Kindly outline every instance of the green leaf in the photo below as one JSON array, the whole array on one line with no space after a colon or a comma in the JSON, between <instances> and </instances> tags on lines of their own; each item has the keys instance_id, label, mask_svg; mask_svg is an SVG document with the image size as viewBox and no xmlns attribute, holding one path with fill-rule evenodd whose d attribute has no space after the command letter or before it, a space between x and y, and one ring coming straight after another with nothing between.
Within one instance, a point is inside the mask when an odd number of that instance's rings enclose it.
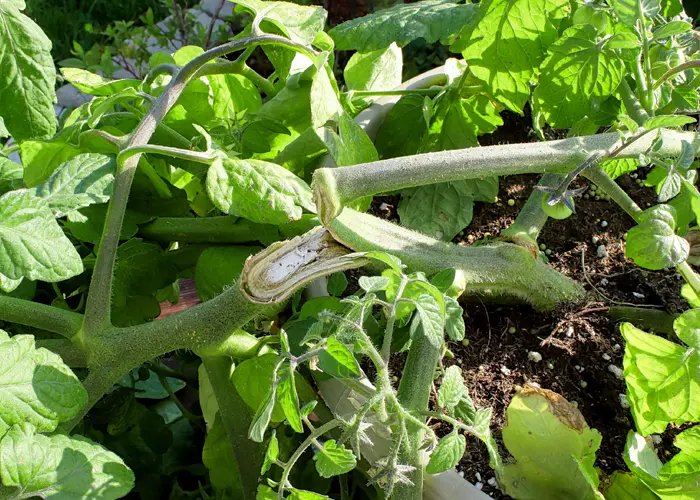
<instances>
[{"instance_id":1,"label":"green leaf","mask_svg":"<svg viewBox=\"0 0 700 500\"><path fill-rule=\"evenodd\" d=\"M250 256L260 251L262 247L250 246L223 246L221 247L210 247L200 254L195 270L195 281L198 295L202 301L210 300L235 284L240 275L246 260Z\"/></svg>"},{"instance_id":2,"label":"green leaf","mask_svg":"<svg viewBox=\"0 0 700 500\"><path fill-rule=\"evenodd\" d=\"M378 130L375 141L375 145L381 158L390 158L411 155L417 153L424 135L429 128L424 117L426 101L422 96L411 94L402 97L389 111L387 116Z\"/></svg>"},{"instance_id":3,"label":"green leaf","mask_svg":"<svg viewBox=\"0 0 700 500\"><path fill-rule=\"evenodd\" d=\"M396 44L394 42L385 48L363 53L357 52L350 57L343 71L344 79L349 90L358 91L380 91L393 89L401 84L403 60L402 51Z\"/></svg>"},{"instance_id":4,"label":"green leaf","mask_svg":"<svg viewBox=\"0 0 700 500\"><path fill-rule=\"evenodd\" d=\"M530 83L545 57L547 48L556 40L559 23L570 13L569 2L564 0L487 0L479 4L478 11L460 34L460 38L450 49L455 52L461 52L473 75L478 79L487 83L497 100L509 109L516 112L522 112L523 106L530 96Z\"/></svg>"},{"instance_id":5,"label":"green leaf","mask_svg":"<svg viewBox=\"0 0 700 500\"><path fill-rule=\"evenodd\" d=\"M148 370L148 378L145 380L139 380L139 369L134 369L119 380L116 385L129 388L134 390L134 397L142 399L149 399L158 400L168 398L169 394L167 390L161 382L158 375L151 370ZM171 377L165 378L173 393L185 388L186 384L183 380Z\"/></svg>"},{"instance_id":6,"label":"green leaf","mask_svg":"<svg viewBox=\"0 0 700 500\"><path fill-rule=\"evenodd\" d=\"M675 21L671 21L654 31L653 36L654 40L658 41L680 34L693 30L693 25L685 21Z\"/></svg>"},{"instance_id":7,"label":"green leaf","mask_svg":"<svg viewBox=\"0 0 700 500\"><path fill-rule=\"evenodd\" d=\"M696 351L700 344L696 335L683 324L691 319L697 326L697 314L686 313L674 322L674 329L684 341L691 342L688 349L660 337L646 333L625 322L619 327L626 343L623 364L628 396L637 430L644 435L663 432L669 422L678 424L695 420L700 409L700 381L695 374L700 368L700 354Z\"/></svg>"},{"instance_id":8,"label":"green leaf","mask_svg":"<svg viewBox=\"0 0 700 500\"><path fill-rule=\"evenodd\" d=\"M23 170L22 166L5 157L0 156L0 195L4 194L9 191L20 189L23 185Z\"/></svg>"},{"instance_id":9,"label":"green leaf","mask_svg":"<svg viewBox=\"0 0 700 500\"><path fill-rule=\"evenodd\" d=\"M418 328L421 328L421 334L425 336L429 341L431 345L437 348L441 347L443 343L444 319L444 305L438 303L434 296L427 294L420 294L416 300L416 309L418 313L411 323L411 338L418 334Z\"/></svg>"},{"instance_id":10,"label":"green leaf","mask_svg":"<svg viewBox=\"0 0 700 500\"><path fill-rule=\"evenodd\" d=\"M323 448L317 451L313 458L314 459L317 471L321 477L328 478L346 473L354 469L357 463L354 454L342 445L337 445L335 440L331 440L323 442Z\"/></svg>"},{"instance_id":11,"label":"green leaf","mask_svg":"<svg viewBox=\"0 0 700 500\"><path fill-rule=\"evenodd\" d=\"M73 214L69 214L68 220L64 221L64 226L69 229L75 238L89 243L96 244L99 242L105 225L107 210L107 204L99 204L83 208ZM139 228L137 224L142 224L149 221L151 218L140 214L131 210L127 209L121 229L120 234L120 240L128 240L137 234Z\"/></svg>"},{"instance_id":12,"label":"green leaf","mask_svg":"<svg viewBox=\"0 0 700 500\"><path fill-rule=\"evenodd\" d=\"M464 340L465 332L464 313L462 308L459 304L456 299L446 295L444 298L445 304L445 329L448 336L452 341L458 342Z\"/></svg>"},{"instance_id":13,"label":"green leaf","mask_svg":"<svg viewBox=\"0 0 700 500\"><path fill-rule=\"evenodd\" d=\"M37 433L29 423L23 423L12 427L0 442L0 476L4 485L19 487L18 494L10 494L8 498L18 498L39 497L60 500L98 498L108 500L122 498L134 487L134 474L117 455L84 437L59 435L45 436Z\"/></svg>"},{"instance_id":14,"label":"green leaf","mask_svg":"<svg viewBox=\"0 0 700 500\"><path fill-rule=\"evenodd\" d=\"M24 169L24 181L27 187L32 187L36 186L45 180L62 164L81 153L80 150L58 139L50 142L36 141L25 141L20 144L20 150L22 162Z\"/></svg>"},{"instance_id":15,"label":"green leaf","mask_svg":"<svg viewBox=\"0 0 700 500\"><path fill-rule=\"evenodd\" d=\"M314 41L316 34L324 29L327 13L322 7L300 5L288 2L253 0L242 0L235 3L253 13L256 19L264 19L272 24L292 40L304 44L309 45Z\"/></svg>"},{"instance_id":16,"label":"green leaf","mask_svg":"<svg viewBox=\"0 0 700 500\"><path fill-rule=\"evenodd\" d=\"M601 433L589 428L579 411L556 393L528 386L513 398L507 410L507 423L502 432L504 444L517 463L505 465L500 483L504 488L505 493L522 500L593 499L595 494L580 467L597 482L597 473L594 468L595 455L601 443Z\"/></svg>"},{"instance_id":17,"label":"green leaf","mask_svg":"<svg viewBox=\"0 0 700 500\"><path fill-rule=\"evenodd\" d=\"M328 340L325 349L319 352L318 359L318 365L321 370L335 378L341 379L346 378L360 378L362 372L358 363L355 357L344 344L335 339L332 335Z\"/></svg>"},{"instance_id":18,"label":"green leaf","mask_svg":"<svg viewBox=\"0 0 700 500\"><path fill-rule=\"evenodd\" d=\"M683 238L675 234L676 222L676 216L675 209L668 205L658 205L644 211L644 217L639 224L631 229L628 233L626 249L626 256L645 269L656 270L667 268L684 262L689 254L689 243Z\"/></svg>"},{"instance_id":19,"label":"green leaf","mask_svg":"<svg viewBox=\"0 0 700 500\"><path fill-rule=\"evenodd\" d=\"M106 203L109 199L112 193L116 168L116 163L112 157L100 154L89 153L79 155L75 157L58 167L50 177L34 188L29 191L35 196L45 199L56 217L61 217L73 211L93 204Z\"/></svg>"},{"instance_id":20,"label":"green leaf","mask_svg":"<svg viewBox=\"0 0 700 500\"><path fill-rule=\"evenodd\" d=\"M42 432L50 432L56 429L59 422L67 421L76 416L87 401L87 393L78 379L64 363L59 356L43 348L35 348L34 337L29 335L16 335L11 338L4 331L0 330L0 415L0 437L13 425L23 423L31 424Z\"/></svg>"},{"instance_id":21,"label":"green leaf","mask_svg":"<svg viewBox=\"0 0 700 500\"><path fill-rule=\"evenodd\" d=\"M278 360L278 356L273 353L269 353L262 356L255 357L245 360L236 366L232 376L232 381L239 394L248 406L254 410L258 410L264 402L269 400L267 396L272 387L274 370ZM277 403L271 416L271 422L281 422L286 418L282 409Z\"/></svg>"},{"instance_id":22,"label":"green leaf","mask_svg":"<svg viewBox=\"0 0 700 500\"><path fill-rule=\"evenodd\" d=\"M605 500L658 500L658 498L639 478L632 473L623 473L616 470L611 477L610 484L604 492Z\"/></svg>"},{"instance_id":23,"label":"green leaf","mask_svg":"<svg viewBox=\"0 0 700 500\"><path fill-rule=\"evenodd\" d=\"M303 433L304 429L302 424L299 406L299 399L297 394L294 376L294 371L286 362L280 370L280 376L277 391L277 400L284 413L287 420L294 431L298 433Z\"/></svg>"},{"instance_id":24,"label":"green leaf","mask_svg":"<svg viewBox=\"0 0 700 500\"><path fill-rule=\"evenodd\" d=\"M347 279L344 272L338 272L333 274L328 277L327 284L328 292L333 296L339 297L346 290L348 283Z\"/></svg>"},{"instance_id":25,"label":"green leaf","mask_svg":"<svg viewBox=\"0 0 700 500\"><path fill-rule=\"evenodd\" d=\"M312 127L316 128L324 126L327 121L335 119L343 113L343 109L337 96L335 87L329 75L329 70L327 66L323 66L314 75L310 91L311 113L311 121Z\"/></svg>"},{"instance_id":26,"label":"green leaf","mask_svg":"<svg viewBox=\"0 0 700 500\"><path fill-rule=\"evenodd\" d=\"M660 9L660 0L610 0L609 2L618 18L621 22L632 28L636 27L638 21L643 16L649 19L657 15Z\"/></svg>"},{"instance_id":27,"label":"green leaf","mask_svg":"<svg viewBox=\"0 0 700 500\"><path fill-rule=\"evenodd\" d=\"M48 205L43 199L34 197L27 191L21 190L6 193L0 197L0 273L11 279L26 278L51 282L61 281L79 274L83 271L82 260L70 241L64 234L55 219Z\"/></svg>"},{"instance_id":28,"label":"green leaf","mask_svg":"<svg viewBox=\"0 0 700 500\"><path fill-rule=\"evenodd\" d=\"M646 121L643 126L647 130L652 130L658 128L673 128L680 127L684 125L697 122L694 118L688 116L676 115L659 115L661 116L656 116Z\"/></svg>"},{"instance_id":29,"label":"green leaf","mask_svg":"<svg viewBox=\"0 0 700 500\"><path fill-rule=\"evenodd\" d=\"M256 500L277 500L277 493L272 490L269 486L263 485L258 485Z\"/></svg>"},{"instance_id":30,"label":"green leaf","mask_svg":"<svg viewBox=\"0 0 700 500\"><path fill-rule=\"evenodd\" d=\"M243 217L254 222L274 224L281 224L301 219L302 208L315 213L312 191L304 181L279 165L263 161L248 159L223 158L218 160L209 168L206 184L209 196L216 207L226 213Z\"/></svg>"},{"instance_id":31,"label":"green leaf","mask_svg":"<svg viewBox=\"0 0 700 500\"><path fill-rule=\"evenodd\" d=\"M638 160L634 159L616 159L602 162L601 166L603 169L613 180L623 175L634 171L638 168L639 164Z\"/></svg>"},{"instance_id":32,"label":"green leaf","mask_svg":"<svg viewBox=\"0 0 700 500\"><path fill-rule=\"evenodd\" d=\"M374 252L368 252L363 255L367 258L377 260L387 265L391 269L400 274L405 266L402 263L400 259L392 255L382 252L372 251Z\"/></svg>"},{"instance_id":33,"label":"green leaf","mask_svg":"<svg viewBox=\"0 0 700 500\"><path fill-rule=\"evenodd\" d=\"M548 124L556 128L569 128L586 116L590 116L601 108L603 102L615 92L622 78L624 68L624 64L614 51L596 44L596 29L589 25L576 25L566 30L563 34L550 48L550 54L542 64L540 79L533 96L537 106L541 109Z\"/></svg>"},{"instance_id":34,"label":"green leaf","mask_svg":"<svg viewBox=\"0 0 700 500\"><path fill-rule=\"evenodd\" d=\"M212 427L219 408L218 402L206 370L204 364L200 364L198 371L198 380L199 384L198 389L199 402L208 432Z\"/></svg>"},{"instance_id":35,"label":"green leaf","mask_svg":"<svg viewBox=\"0 0 700 500\"><path fill-rule=\"evenodd\" d=\"M0 52L0 112L6 128L18 142L28 139L52 136L56 130L56 119L54 109L56 72L51 53L51 42L37 24L18 10L16 4L4 1L0 5L0 38L2 45Z\"/></svg>"},{"instance_id":36,"label":"green leaf","mask_svg":"<svg viewBox=\"0 0 700 500\"><path fill-rule=\"evenodd\" d=\"M457 406L464 396L468 395L461 372L461 370L457 365L453 365L447 368L444 375L438 391L438 406L449 409Z\"/></svg>"},{"instance_id":37,"label":"green leaf","mask_svg":"<svg viewBox=\"0 0 700 500\"><path fill-rule=\"evenodd\" d=\"M224 74L222 75L211 75L207 76L212 92L214 113L216 117L226 119L231 119L235 118L237 113L245 110L249 113L256 113L262 106L262 100L259 92L257 88L249 79L237 74Z\"/></svg>"},{"instance_id":38,"label":"green leaf","mask_svg":"<svg viewBox=\"0 0 700 500\"><path fill-rule=\"evenodd\" d=\"M697 90L688 85L680 85L672 89L671 101L673 105L680 110L683 111L693 112L698 109L700 101Z\"/></svg>"},{"instance_id":39,"label":"green leaf","mask_svg":"<svg viewBox=\"0 0 700 500\"><path fill-rule=\"evenodd\" d=\"M659 460L653 449L641 435L630 431L628 435L624 455L624 460L632 472L663 500L695 500L700 494L700 470L698 466L700 462L700 427L696 426L683 432L676 437L675 445L682 450L668 462L664 464Z\"/></svg>"},{"instance_id":40,"label":"green leaf","mask_svg":"<svg viewBox=\"0 0 700 500\"><path fill-rule=\"evenodd\" d=\"M390 283L390 278L382 276L371 277L365 276L359 277L359 285L366 293L371 293L383 290L387 288Z\"/></svg>"},{"instance_id":41,"label":"green leaf","mask_svg":"<svg viewBox=\"0 0 700 500\"><path fill-rule=\"evenodd\" d=\"M141 84L141 80L131 79L124 79L112 80L83 69L65 67L60 69L64 78L75 86L80 91L90 95L99 96L111 96L127 88L136 88Z\"/></svg>"},{"instance_id":42,"label":"green leaf","mask_svg":"<svg viewBox=\"0 0 700 500\"><path fill-rule=\"evenodd\" d=\"M338 132L327 126L317 129L316 134L325 145L336 166L346 166L376 161L379 157L372 141L358 124L350 117L346 113L342 113L337 119L337 126Z\"/></svg>"},{"instance_id":43,"label":"green leaf","mask_svg":"<svg viewBox=\"0 0 700 500\"><path fill-rule=\"evenodd\" d=\"M261 474L265 474L269 471L273 464L275 464L279 456L279 445L276 434L276 430L273 430L267 447L261 471Z\"/></svg>"},{"instance_id":44,"label":"green leaf","mask_svg":"<svg viewBox=\"0 0 700 500\"><path fill-rule=\"evenodd\" d=\"M207 433L202 450L202 462L209 471L209 476L212 486L218 491L225 494L225 498L243 498L243 490L237 464L229 436L218 413Z\"/></svg>"},{"instance_id":45,"label":"green leaf","mask_svg":"<svg viewBox=\"0 0 700 500\"><path fill-rule=\"evenodd\" d=\"M472 197L463 193L454 183L441 183L422 186L413 191L410 195L403 194L397 209L402 225L437 239L448 241L469 225L472 219L474 201Z\"/></svg>"},{"instance_id":46,"label":"green leaf","mask_svg":"<svg viewBox=\"0 0 700 500\"><path fill-rule=\"evenodd\" d=\"M263 443L265 433L270 423L272 416L272 414L276 406L276 385L273 384L269 389L254 416L248 434L248 438L254 442Z\"/></svg>"},{"instance_id":47,"label":"green leaf","mask_svg":"<svg viewBox=\"0 0 700 500\"><path fill-rule=\"evenodd\" d=\"M315 492L293 489L290 496L289 495L289 500L329 500L329 497L319 494ZM276 494L274 498L277 498Z\"/></svg>"},{"instance_id":48,"label":"green leaf","mask_svg":"<svg viewBox=\"0 0 700 500\"><path fill-rule=\"evenodd\" d=\"M458 464L465 452L466 448L466 441L465 437L455 430L441 439L436 448L432 453L428 464L425 471L429 474L437 474L448 470L454 467Z\"/></svg>"},{"instance_id":49,"label":"green leaf","mask_svg":"<svg viewBox=\"0 0 700 500\"><path fill-rule=\"evenodd\" d=\"M471 4L458 4L456 0L425 0L409 4L399 4L341 24L330 30L330 34L336 43L336 50L356 50L360 52L368 52L385 48L395 41L401 48L414 40L422 38L429 44L449 37L458 32L472 17L475 9Z\"/></svg>"}]
</instances>

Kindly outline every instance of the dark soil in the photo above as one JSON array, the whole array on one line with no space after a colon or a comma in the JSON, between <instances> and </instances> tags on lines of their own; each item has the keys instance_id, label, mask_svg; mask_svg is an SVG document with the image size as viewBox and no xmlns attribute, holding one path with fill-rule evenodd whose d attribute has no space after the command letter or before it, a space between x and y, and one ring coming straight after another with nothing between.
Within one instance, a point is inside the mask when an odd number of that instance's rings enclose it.
<instances>
[{"instance_id":1,"label":"dark soil","mask_svg":"<svg viewBox=\"0 0 700 500\"><path fill-rule=\"evenodd\" d=\"M498 306L478 301L463 303L469 344L448 343L455 359L445 358L445 365L457 363L461 367L475 405L493 407L492 427L502 453L506 451L501 440L500 429L506 424L505 411L513 395L525 384L530 383L557 392L578 406L590 427L598 429L603 437L596 464L605 474L627 469L622 454L627 433L634 428L631 412L620 405L620 395L625 393L625 383L607 369L611 364L621 368L624 348L618 325L606 315L608 306L617 303L632 305L653 305L672 313L688 308L679 293L683 280L675 271L652 272L641 269L625 258L625 235L634 222L612 202L578 198L576 213L566 220L549 220L539 239L552 253L547 257L554 268L584 285L593 297L588 303L544 314L525 306ZM521 175L502 178L498 203L477 205L471 225L454 240L458 243L468 245L490 233L493 238L512 223L538 180L538 176ZM470 482L483 484L483 491L498 499L509 498L487 482L494 476L485 447L476 438L469 438L467 452L457 468ZM505 125L501 134L483 137L482 145L538 140L530 128L529 118L504 113ZM655 202L653 191L639 186L628 175L617 180L641 207ZM671 442L679 430L671 426L657 446L661 459L667 459L678 451ZM398 197L384 197L372 207L386 217L394 218ZM527 357L531 350L542 355L542 361L535 363ZM602 244L608 255L600 259L596 253ZM544 131L549 140L559 138L554 131ZM508 206L508 199L514 199L514 206Z\"/></svg>"}]
</instances>

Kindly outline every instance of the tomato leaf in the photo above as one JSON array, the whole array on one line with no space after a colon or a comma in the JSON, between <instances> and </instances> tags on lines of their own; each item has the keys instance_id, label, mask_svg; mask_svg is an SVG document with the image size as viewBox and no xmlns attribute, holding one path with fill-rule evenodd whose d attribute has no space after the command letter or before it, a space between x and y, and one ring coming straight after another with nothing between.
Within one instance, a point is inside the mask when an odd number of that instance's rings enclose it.
<instances>
[{"instance_id":1,"label":"tomato leaf","mask_svg":"<svg viewBox=\"0 0 700 500\"><path fill-rule=\"evenodd\" d=\"M466 438L456 430L439 440L437 447L432 453L428 464L425 471L430 474L437 474L448 470L454 467L458 464L465 452L466 448Z\"/></svg>"},{"instance_id":2,"label":"tomato leaf","mask_svg":"<svg viewBox=\"0 0 700 500\"><path fill-rule=\"evenodd\" d=\"M355 468L356 464L356 460L354 454L342 445L337 445L335 440L331 439L323 443L323 448L317 451L313 458L314 459L317 471L321 477L328 478L346 473Z\"/></svg>"},{"instance_id":3,"label":"tomato leaf","mask_svg":"<svg viewBox=\"0 0 700 500\"><path fill-rule=\"evenodd\" d=\"M676 222L676 213L674 208L668 205L657 205L645 211L643 220L628 232L626 251L626 256L634 261L638 265L647 269L656 270L667 268L684 262L689 254L689 243L683 238L675 234Z\"/></svg>"}]
</instances>

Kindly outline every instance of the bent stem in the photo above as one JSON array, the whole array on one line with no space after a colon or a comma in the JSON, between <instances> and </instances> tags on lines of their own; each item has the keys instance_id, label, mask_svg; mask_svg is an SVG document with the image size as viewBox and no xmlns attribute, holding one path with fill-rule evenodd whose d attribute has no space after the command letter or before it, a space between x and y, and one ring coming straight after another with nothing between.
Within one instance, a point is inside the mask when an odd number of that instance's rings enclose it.
<instances>
[{"instance_id":1,"label":"bent stem","mask_svg":"<svg viewBox=\"0 0 700 500\"><path fill-rule=\"evenodd\" d=\"M542 209L542 200L548 194L544 191L535 189L530 195L528 199L519 212L515 221L511 226L501 233L501 237L512 238L519 238L526 237L536 242L541 231L548 219L547 215ZM565 176L561 174L544 174L536 186L554 188L561 184L564 180Z\"/></svg>"},{"instance_id":2,"label":"bent stem","mask_svg":"<svg viewBox=\"0 0 700 500\"><path fill-rule=\"evenodd\" d=\"M118 162L113 195L109 204L104 231L100 243L100 249L93 274L86 307L85 334L89 336L96 336L111 325L111 296L114 264L122 224L131 186L141 154L139 153ZM177 71L165 90L149 110L131 136L126 149L146 145L159 124L177 101L189 82L198 75L209 62L233 52L245 49L251 46L262 44L284 46L298 52L309 54L313 53L309 49L302 45L280 36L268 34L260 34L236 40L212 49L195 58Z\"/></svg>"},{"instance_id":3,"label":"bent stem","mask_svg":"<svg viewBox=\"0 0 700 500\"><path fill-rule=\"evenodd\" d=\"M597 154L606 154L619 143L619 135L614 133L535 143L500 145L438 152L378 161L344 167L317 169L314 174L314 195L320 219L325 226L342 211L343 207L356 199L418 186L450 181L526 173L569 173L591 156ZM676 156L681 152L681 141L685 140L691 143L696 151L700 148L700 133L664 131L661 155ZM630 145L618 154L617 158L635 158L651 146L654 137L646 135Z\"/></svg>"}]
</instances>

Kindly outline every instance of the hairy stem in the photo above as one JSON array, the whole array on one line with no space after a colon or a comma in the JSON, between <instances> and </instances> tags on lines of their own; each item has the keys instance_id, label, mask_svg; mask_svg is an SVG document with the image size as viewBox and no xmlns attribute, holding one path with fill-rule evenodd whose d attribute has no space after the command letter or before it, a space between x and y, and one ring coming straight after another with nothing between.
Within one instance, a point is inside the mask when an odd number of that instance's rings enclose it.
<instances>
[{"instance_id":1,"label":"hairy stem","mask_svg":"<svg viewBox=\"0 0 700 500\"><path fill-rule=\"evenodd\" d=\"M20 324L37 328L61 335L67 338L71 338L79 332L83 324L84 316L78 313L26 300L0 295L0 320Z\"/></svg>"},{"instance_id":2,"label":"hairy stem","mask_svg":"<svg viewBox=\"0 0 700 500\"><path fill-rule=\"evenodd\" d=\"M606 153L619 142L619 136L615 132L539 143L513 144L437 152L385 160L344 167L318 169L314 174L315 199L322 223L327 226L333 218L339 215L345 205L359 198L412 187L462 179L471 179L491 176L530 173L568 173L592 155ZM681 140L689 141L697 151L700 146L700 133L664 131L661 155L676 156L681 152ZM634 158L648 149L654 138L647 135L627 147L616 156L620 158Z\"/></svg>"},{"instance_id":3,"label":"hairy stem","mask_svg":"<svg viewBox=\"0 0 700 500\"><path fill-rule=\"evenodd\" d=\"M85 333L89 335L96 335L111 325L111 295L114 263L119 242L119 236L131 186L141 154L137 154L118 163L113 194L108 209L105 226L100 243L100 249L95 266L86 307ZM127 149L147 144L159 124L178 99L191 79L195 77L202 67L218 57L256 45L265 44L285 46L294 50L306 53L311 52L306 47L283 37L275 35L264 34L256 36L251 36L230 42L210 50L192 60L180 69L172 79L163 93L151 107L130 138Z\"/></svg>"},{"instance_id":4,"label":"hairy stem","mask_svg":"<svg viewBox=\"0 0 700 500\"><path fill-rule=\"evenodd\" d=\"M436 95L443 91L445 87L432 87L434 88L420 89L404 89L386 90L382 91L378 90L358 91L351 91L352 96L356 97L373 96L393 96L416 95L425 95L429 96Z\"/></svg>"},{"instance_id":5,"label":"hairy stem","mask_svg":"<svg viewBox=\"0 0 700 500\"><path fill-rule=\"evenodd\" d=\"M393 335L393 331L396 317L396 313L405 288L408 283L408 277L403 276L396 293L395 299L391 305L390 311L388 316L383 343L382 345L381 358L385 367L388 366L391 350L391 344Z\"/></svg>"},{"instance_id":6,"label":"hairy stem","mask_svg":"<svg viewBox=\"0 0 700 500\"><path fill-rule=\"evenodd\" d=\"M548 219L548 217L542 209L542 200L548 194L540 190L533 190L528 199L519 212L515 222L507 229L501 233L501 237L513 237L515 238L525 236L536 242L538 236ZM557 187L566 177L561 174L544 174L540 180L537 186L548 187Z\"/></svg>"},{"instance_id":7,"label":"hairy stem","mask_svg":"<svg viewBox=\"0 0 700 500\"><path fill-rule=\"evenodd\" d=\"M644 124L649 118L648 114L633 91L631 89L625 78L622 78L619 89L620 90L619 94L630 117L640 126Z\"/></svg>"},{"instance_id":8,"label":"hairy stem","mask_svg":"<svg viewBox=\"0 0 700 500\"><path fill-rule=\"evenodd\" d=\"M582 287L557 272L539 260L529 251L521 246L501 242L486 246L467 247L440 241L366 214L362 214L346 208L341 215L333 221L329 230L337 241L358 252L379 250L395 255L411 270L420 270L430 275L453 266L462 275L466 284L466 294L503 297L518 301L524 301L539 309L548 310L563 302L580 300L585 295Z\"/></svg>"},{"instance_id":9,"label":"hairy stem","mask_svg":"<svg viewBox=\"0 0 700 500\"><path fill-rule=\"evenodd\" d=\"M616 182L607 175L600 165L595 164L582 173L587 178L595 184L628 214L636 221L643 211Z\"/></svg>"},{"instance_id":10,"label":"hairy stem","mask_svg":"<svg viewBox=\"0 0 700 500\"><path fill-rule=\"evenodd\" d=\"M253 415L231 382L230 377L232 369L230 358L221 356L213 357L204 356L202 359L219 407L219 413L225 428L232 447L241 481L245 500L252 500L256 499L258 480L264 458L265 450L263 444L254 442L248 439L247 431L251 424Z\"/></svg>"},{"instance_id":11,"label":"hairy stem","mask_svg":"<svg viewBox=\"0 0 700 500\"><path fill-rule=\"evenodd\" d=\"M700 59L696 59L694 60L688 61L670 69L659 77L654 84L653 87L655 89L659 88L662 84L670 78L684 71L691 69L700 69Z\"/></svg>"}]
</instances>

